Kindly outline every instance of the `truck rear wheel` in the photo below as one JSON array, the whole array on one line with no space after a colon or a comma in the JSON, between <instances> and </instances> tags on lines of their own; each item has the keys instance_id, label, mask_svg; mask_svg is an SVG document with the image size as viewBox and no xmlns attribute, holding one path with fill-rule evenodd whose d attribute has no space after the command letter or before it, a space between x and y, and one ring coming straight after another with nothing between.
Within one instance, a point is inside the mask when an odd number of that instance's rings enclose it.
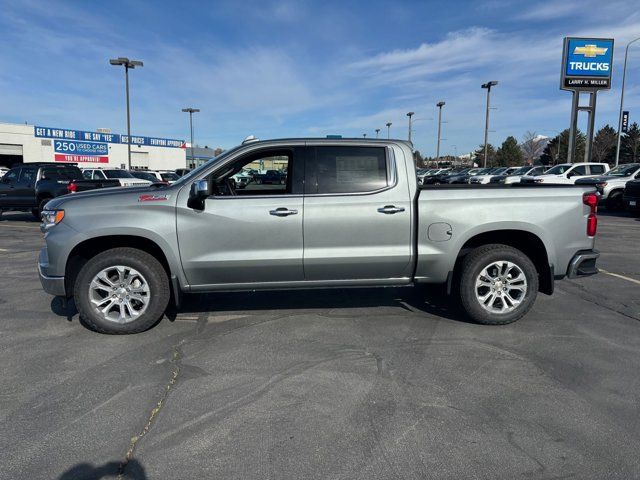
<instances>
[{"instance_id":1,"label":"truck rear wheel","mask_svg":"<svg viewBox=\"0 0 640 480\"><path fill-rule=\"evenodd\" d=\"M536 298L538 289L538 275L534 264L522 251L506 245L490 244L473 249L463 260L459 277L459 295L462 308L469 317L478 323L490 325L504 325L518 320L530 310Z\"/></svg>"},{"instance_id":2,"label":"truck rear wheel","mask_svg":"<svg viewBox=\"0 0 640 480\"><path fill-rule=\"evenodd\" d=\"M82 320L90 328L101 333L114 334L127 334L145 331L157 323L162 316L168 304L170 296L170 288L167 274L160 262L153 256L143 251L131 248L114 248L101 253L90 259L82 268L77 277L74 288L75 302Z\"/></svg>"}]
</instances>

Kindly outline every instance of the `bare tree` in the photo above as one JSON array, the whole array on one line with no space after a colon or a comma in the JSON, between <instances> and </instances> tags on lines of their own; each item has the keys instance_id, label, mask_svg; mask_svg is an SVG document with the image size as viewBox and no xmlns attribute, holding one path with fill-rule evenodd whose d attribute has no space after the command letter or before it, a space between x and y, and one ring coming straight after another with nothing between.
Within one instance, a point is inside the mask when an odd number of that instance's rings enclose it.
<instances>
[{"instance_id":1,"label":"bare tree","mask_svg":"<svg viewBox=\"0 0 640 480\"><path fill-rule=\"evenodd\" d=\"M525 162L531 165L541 156L544 150L546 142L544 137L539 136L536 132L527 131L524 136L520 146Z\"/></svg>"}]
</instances>

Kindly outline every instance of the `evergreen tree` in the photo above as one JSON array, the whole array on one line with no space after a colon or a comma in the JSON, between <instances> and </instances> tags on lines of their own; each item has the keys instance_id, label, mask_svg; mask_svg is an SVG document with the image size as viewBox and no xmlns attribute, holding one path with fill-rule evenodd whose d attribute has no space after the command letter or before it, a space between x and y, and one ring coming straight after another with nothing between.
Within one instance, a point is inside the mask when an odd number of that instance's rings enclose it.
<instances>
[{"instance_id":1,"label":"evergreen tree","mask_svg":"<svg viewBox=\"0 0 640 480\"><path fill-rule=\"evenodd\" d=\"M607 124L598 131L594 137L591 155L591 160L595 162L614 164L615 162L615 155L617 140L617 132L612 127Z\"/></svg>"},{"instance_id":2,"label":"evergreen tree","mask_svg":"<svg viewBox=\"0 0 640 480\"><path fill-rule=\"evenodd\" d=\"M494 146L488 143L487 148L487 160L486 165L487 167L491 166L495 166L495 160L496 152ZM475 162L481 167L485 166L484 159L484 144L482 144L474 153Z\"/></svg>"},{"instance_id":3,"label":"evergreen tree","mask_svg":"<svg viewBox=\"0 0 640 480\"><path fill-rule=\"evenodd\" d=\"M637 123L635 121L630 127L627 133L621 138L621 144L620 163L634 163L640 161L640 129Z\"/></svg>"},{"instance_id":4,"label":"evergreen tree","mask_svg":"<svg viewBox=\"0 0 640 480\"><path fill-rule=\"evenodd\" d=\"M551 165L561 163L567 163L569 134L569 129L566 129L548 142L540 158L541 162L545 165ZM584 157L586 138L586 136L578 130L576 136L576 149L574 157L574 161L583 161Z\"/></svg>"},{"instance_id":5,"label":"evergreen tree","mask_svg":"<svg viewBox=\"0 0 640 480\"><path fill-rule=\"evenodd\" d=\"M508 136L496 153L496 164L499 166L521 166L523 163L523 155L516 139L512 136Z\"/></svg>"}]
</instances>

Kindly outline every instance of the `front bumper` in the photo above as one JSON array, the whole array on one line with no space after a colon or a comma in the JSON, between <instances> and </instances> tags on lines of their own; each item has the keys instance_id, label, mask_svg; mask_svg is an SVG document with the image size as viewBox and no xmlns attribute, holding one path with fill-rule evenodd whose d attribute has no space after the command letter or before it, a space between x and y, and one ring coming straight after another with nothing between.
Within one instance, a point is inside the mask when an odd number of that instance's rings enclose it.
<instances>
[{"instance_id":1,"label":"front bumper","mask_svg":"<svg viewBox=\"0 0 640 480\"><path fill-rule=\"evenodd\" d=\"M41 285L46 293L56 296L66 296L65 281L64 277L46 275L45 272L48 267L48 259L47 250L46 247L41 250L38 260L38 269Z\"/></svg>"},{"instance_id":2,"label":"front bumper","mask_svg":"<svg viewBox=\"0 0 640 480\"><path fill-rule=\"evenodd\" d=\"M598 270L596 266L596 260L599 258L600 254L597 250L582 250L575 254L568 266L567 275L568 278L575 278L593 275L598 273Z\"/></svg>"}]
</instances>

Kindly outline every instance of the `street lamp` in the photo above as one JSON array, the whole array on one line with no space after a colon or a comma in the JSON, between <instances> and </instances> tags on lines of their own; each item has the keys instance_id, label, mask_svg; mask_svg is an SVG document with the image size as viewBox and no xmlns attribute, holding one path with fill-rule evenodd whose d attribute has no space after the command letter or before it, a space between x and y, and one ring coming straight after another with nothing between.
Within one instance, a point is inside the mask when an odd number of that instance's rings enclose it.
<instances>
[{"instance_id":1,"label":"street lamp","mask_svg":"<svg viewBox=\"0 0 640 480\"><path fill-rule=\"evenodd\" d=\"M626 73L627 63L629 48L632 44L640 39L640 36L630 41L627 45L625 51L625 57L624 62L622 84L620 101L619 122L617 136L617 143L615 161L615 165L617 166L619 162L620 151L621 143L621 132L623 112L624 98L624 94L626 78Z\"/></svg>"},{"instance_id":2,"label":"street lamp","mask_svg":"<svg viewBox=\"0 0 640 480\"><path fill-rule=\"evenodd\" d=\"M387 135L388 140L390 137L390 127L392 124L392 122L389 122L387 123L386 124L388 137Z\"/></svg>"},{"instance_id":3,"label":"street lamp","mask_svg":"<svg viewBox=\"0 0 640 480\"><path fill-rule=\"evenodd\" d=\"M439 108L438 123L437 148L436 155L436 162L438 162L440 157L440 150L441 134L442 112L442 108L445 104L445 102L444 101L440 101L435 105Z\"/></svg>"},{"instance_id":4,"label":"street lamp","mask_svg":"<svg viewBox=\"0 0 640 480\"><path fill-rule=\"evenodd\" d=\"M490 95L491 87L498 85L498 81L490 81L481 85L481 88L487 89L486 114L485 124L484 143L484 168L488 167L487 166L488 144L489 119L490 101Z\"/></svg>"},{"instance_id":5,"label":"street lamp","mask_svg":"<svg viewBox=\"0 0 640 480\"><path fill-rule=\"evenodd\" d=\"M405 115L409 118L408 137L408 141L411 142L412 140L412 116L416 113L414 112L409 112Z\"/></svg>"},{"instance_id":6,"label":"street lamp","mask_svg":"<svg viewBox=\"0 0 640 480\"><path fill-rule=\"evenodd\" d=\"M131 60L125 57L119 57L116 59L110 59L109 63L114 66L125 66L126 99L127 127L128 162L128 169L131 169L131 140L130 117L129 85L128 70L144 66L142 61Z\"/></svg>"},{"instance_id":7,"label":"street lamp","mask_svg":"<svg viewBox=\"0 0 640 480\"><path fill-rule=\"evenodd\" d=\"M376 139L380 138L379 137L379 134L380 130L378 127L376 130L375 128L376 135Z\"/></svg>"},{"instance_id":8,"label":"street lamp","mask_svg":"<svg viewBox=\"0 0 640 480\"><path fill-rule=\"evenodd\" d=\"M363 138L366 138L367 134L365 133L363 133Z\"/></svg>"},{"instance_id":9,"label":"street lamp","mask_svg":"<svg viewBox=\"0 0 640 480\"><path fill-rule=\"evenodd\" d=\"M194 152L194 145L193 124L192 119L193 113L196 113L201 111L197 108L193 108L189 107L190 108L184 108L183 107L182 112L189 113L190 130L191 146L191 162L194 166L191 168L195 167Z\"/></svg>"}]
</instances>

